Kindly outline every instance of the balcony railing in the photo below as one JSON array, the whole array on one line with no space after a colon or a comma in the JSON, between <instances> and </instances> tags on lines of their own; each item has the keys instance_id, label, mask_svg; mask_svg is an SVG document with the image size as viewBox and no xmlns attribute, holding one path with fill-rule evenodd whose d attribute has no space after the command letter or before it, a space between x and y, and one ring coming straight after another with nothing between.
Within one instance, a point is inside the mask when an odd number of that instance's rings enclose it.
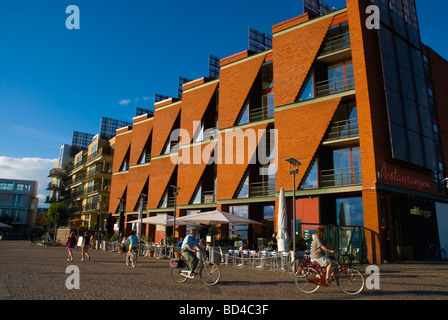
<instances>
[{"instance_id":1,"label":"balcony railing","mask_svg":"<svg viewBox=\"0 0 448 320\"><path fill-rule=\"evenodd\" d=\"M211 204L216 202L216 198L215 193L214 191L205 191L203 192L202 193L202 203L205 204Z\"/></svg>"},{"instance_id":2,"label":"balcony railing","mask_svg":"<svg viewBox=\"0 0 448 320\"><path fill-rule=\"evenodd\" d=\"M264 106L264 107L253 109L250 112L250 120L248 121L253 122L262 121L274 117L274 106Z\"/></svg>"},{"instance_id":3,"label":"balcony railing","mask_svg":"<svg viewBox=\"0 0 448 320\"><path fill-rule=\"evenodd\" d=\"M348 33L344 33L346 34L340 34L326 39L324 43L321 51L321 55L324 55L339 51L351 47L350 34Z\"/></svg>"},{"instance_id":4,"label":"balcony railing","mask_svg":"<svg viewBox=\"0 0 448 320\"><path fill-rule=\"evenodd\" d=\"M265 181L263 182L255 182L250 184L250 197L262 197L275 196L275 181Z\"/></svg>"},{"instance_id":5,"label":"balcony railing","mask_svg":"<svg viewBox=\"0 0 448 320\"><path fill-rule=\"evenodd\" d=\"M330 123L330 127L327 136L327 140L334 140L354 137L359 136L359 132L358 119L350 119L346 120L343 120Z\"/></svg>"},{"instance_id":6,"label":"balcony railing","mask_svg":"<svg viewBox=\"0 0 448 320\"><path fill-rule=\"evenodd\" d=\"M354 79L354 74L349 74L345 76L337 77L319 82L317 82L315 86L316 88L316 96L319 97L327 96L333 94L350 90L352 90L355 88Z\"/></svg>"},{"instance_id":7,"label":"balcony railing","mask_svg":"<svg viewBox=\"0 0 448 320\"><path fill-rule=\"evenodd\" d=\"M355 167L351 168L341 168L325 170L321 170L321 188L330 187L337 187L353 185L362 184L362 176L361 167Z\"/></svg>"}]
</instances>

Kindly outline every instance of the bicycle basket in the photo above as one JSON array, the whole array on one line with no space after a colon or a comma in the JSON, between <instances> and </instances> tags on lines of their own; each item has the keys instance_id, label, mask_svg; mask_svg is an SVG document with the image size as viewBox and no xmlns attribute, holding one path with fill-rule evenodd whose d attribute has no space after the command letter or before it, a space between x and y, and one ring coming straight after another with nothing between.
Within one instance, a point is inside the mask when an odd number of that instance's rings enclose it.
<instances>
[{"instance_id":1,"label":"bicycle basket","mask_svg":"<svg viewBox=\"0 0 448 320\"><path fill-rule=\"evenodd\" d=\"M174 258L176 259L171 259L170 262L170 267L173 268L182 268L183 266L183 260L178 258Z\"/></svg>"}]
</instances>

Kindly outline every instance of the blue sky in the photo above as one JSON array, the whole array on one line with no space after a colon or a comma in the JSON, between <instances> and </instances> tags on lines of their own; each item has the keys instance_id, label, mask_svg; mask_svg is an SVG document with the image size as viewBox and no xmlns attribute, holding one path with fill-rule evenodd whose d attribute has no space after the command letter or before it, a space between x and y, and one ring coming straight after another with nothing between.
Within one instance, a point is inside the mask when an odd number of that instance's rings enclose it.
<instances>
[{"instance_id":1,"label":"blue sky","mask_svg":"<svg viewBox=\"0 0 448 320\"><path fill-rule=\"evenodd\" d=\"M208 75L208 60L209 54L222 58L248 48L248 26L270 34L272 25L303 13L299 0L280 0L276 1L256 0L192 0L188 1L168 0L0 0L0 174L3 178L20 175L20 171L7 164L15 163L18 167L23 158L46 159L43 171L48 175L48 159L56 159L61 145L65 143L70 144L73 131L98 133L101 116L130 121L134 118L136 107L151 108L155 92L176 97L178 76L194 79ZM433 48L447 60L448 56L447 37L445 33L444 15L445 0L416 0L423 42ZM80 30L68 30L65 25L68 15L65 8L70 5L77 5L80 11ZM337 9L345 6L345 0L326 0ZM47 177L40 187L50 181Z\"/></svg>"}]
</instances>

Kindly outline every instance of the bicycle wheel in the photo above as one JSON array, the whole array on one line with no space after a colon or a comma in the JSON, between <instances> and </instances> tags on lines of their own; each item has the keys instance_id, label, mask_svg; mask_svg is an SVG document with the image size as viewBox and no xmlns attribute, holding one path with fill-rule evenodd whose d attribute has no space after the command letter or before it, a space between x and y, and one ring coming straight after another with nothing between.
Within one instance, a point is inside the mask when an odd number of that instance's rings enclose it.
<instances>
[{"instance_id":1,"label":"bicycle wheel","mask_svg":"<svg viewBox=\"0 0 448 320\"><path fill-rule=\"evenodd\" d=\"M181 260L178 262L183 264L181 265L183 266L179 268L170 267L170 272L171 276L175 282L181 283L185 282L188 278L187 276L186 278L186 274L189 274L190 269L188 265L185 261L182 260L182 263Z\"/></svg>"},{"instance_id":2,"label":"bicycle wheel","mask_svg":"<svg viewBox=\"0 0 448 320\"><path fill-rule=\"evenodd\" d=\"M365 283L365 279L362 273L356 269L351 267L346 267L342 269L337 278L337 284L341 290L345 293L349 295L355 295L360 293L364 289Z\"/></svg>"},{"instance_id":3,"label":"bicycle wheel","mask_svg":"<svg viewBox=\"0 0 448 320\"><path fill-rule=\"evenodd\" d=\"M203 264L200 269L199 274L202 281L207 285L213 285L217 283L220 279L221 275L221 271L219 267L216 263L208 262L207 264Z\"/></svg>"},{"instance_id":4,"label":"bicycle wheel","mask_svg":"<svg viewBox=\"0 0 448 320\"><path fill-rule=\"evenodd\" d=\"M298 289L305 293L313 293L317 291L319 289L321 280L321 276L319 272L315 269L311 267L305 267L298 273L300 274L295 276L295 282Z\"/></svg>"},{"instance_id":5,"label":"bicycle wheel","mask_svg":"<svg viewBox=\"0 0 448 320\"><path fill-rule=\"evenodd\" d=\"M135 268L137 261L137 256L135 252L131 254L130 259L131 265L134 269Z\"/></svg>"}]
</instances>

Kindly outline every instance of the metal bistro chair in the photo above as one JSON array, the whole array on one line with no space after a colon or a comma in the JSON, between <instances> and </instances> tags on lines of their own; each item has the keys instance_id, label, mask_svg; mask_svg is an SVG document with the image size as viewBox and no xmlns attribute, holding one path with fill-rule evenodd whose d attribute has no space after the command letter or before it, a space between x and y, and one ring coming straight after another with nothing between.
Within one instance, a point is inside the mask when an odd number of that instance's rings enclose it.
<instances>
[{"instance_id":1,"label":"metal bistro chair","mask_svg":"<svg viewBox=\"0 0 448 320\"><path fill-rule=\"evenodd\" d=\"M257 254L258 253L254 250L250 250L249 254L250 258L250 264L253 269L255 266L255 261Z\"/></svg>"},{"instance_id":2,"label":"metal bistro chair","mask_svg":"<svg viewBox=\"0 0 448 320\"><path fill-rule=\"evenodd\" d=\"M268 258L268 254L266 250L260 250L258 256L260 264L255 267L258 269L264 269L265 266Z\"/></svg>"},{"instance_id":3,"label":"metal bistro chair","mask_svg":"<svg viewBox=\"0 0 448 320\"><path fill-rule=\"evenodd\" d=\"M240 264L238 264L238 266L243 267L245 266L246 262L250 262L248 261L249 257L249 253L248 250L243 250L241 251Z\"/></svg>"}]
</instances>

